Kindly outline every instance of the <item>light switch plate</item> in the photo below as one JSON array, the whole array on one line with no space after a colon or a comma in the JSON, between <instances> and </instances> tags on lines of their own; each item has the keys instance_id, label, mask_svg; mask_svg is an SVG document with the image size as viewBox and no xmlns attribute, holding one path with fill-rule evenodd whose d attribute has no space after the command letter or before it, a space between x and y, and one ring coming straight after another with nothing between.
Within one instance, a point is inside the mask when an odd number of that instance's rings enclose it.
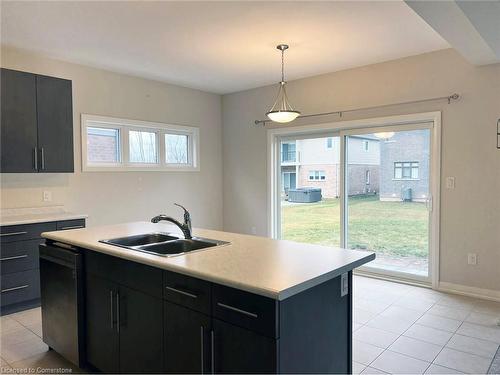
<instances>
[{"instance_id":1,"label":"light switch plate","mask_svg":"<svg viewBox=\"0 0 500 375\"><path fill-rule=\"evenodd\" d=\"M44 202L48 202L52 201L52 195L51 191L43 191L43 200Z\"/></svg>"},{"instance_id":2,"label":"light switch plate","mask_svg":"<svg viewBox=\"0 0 500 375\"><path fill-rule=\"evenodd\" d=\"M349 291L348 273L343 273L341 276L341 297L343 297L347 295Z\"/></svg>"},{"instance_id":3,"label":"light switch plate","mask_svg":"<svg viewBox=\"0 0 500 375\"><path fill-rule=\"evenodd\" d=\"M454 189L455 187L455 177L446 177L446 188L449 189Z\"/></svg>"}]
</instances>

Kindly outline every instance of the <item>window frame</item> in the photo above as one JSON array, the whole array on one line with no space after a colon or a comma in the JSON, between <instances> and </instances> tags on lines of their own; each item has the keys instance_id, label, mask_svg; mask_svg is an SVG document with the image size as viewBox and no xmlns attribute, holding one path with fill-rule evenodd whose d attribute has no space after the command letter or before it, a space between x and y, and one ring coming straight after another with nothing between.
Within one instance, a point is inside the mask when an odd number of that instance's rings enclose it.
<instances>
[{"instance_id":1,"label":"window frame","mask_svg":"<svg viewBox=\"0 0 500 375\"><path fill-rule=\"evenodd\" d=\"M326 171L324 170L309 170L308 177L308 181L318 181L316 182L326 181Z\"/></svg>"},{"instance_id":2,"label":"window frame","mask_svg":"<svg viewBox=\"0 0 500 375\"><path fill-rule=\"evenodd\" d=\"M363 151L365 152L369 152L370 146L369 140L363 140Z\"/></svg>"},{"instance_id":3,"label":"window frame","mask_svg":"<svg viewBox=\"0 0 500 375\"><path fill-rule=\"evenodd\" d=\"M419 178L420 172L420 162L418 161L398 161L393 163L393 180L413 180L415 181L421 179ZM401 177L397 177L396 172L397 169L400 169L401 173ZM412 177L413 175L413 170L416 169L417 171L417 177ZM405 176L404 172L406 168L409 172L409 177ZM406 167L405 164L409 164Z\"/></svg>"},{"instance_id":4,"label":"window frame","mask_svg":"<svg viewBox=\"0 0 500 375\"><path fill-rule=\"evenodd\" d=\"M200 170L199 151L199 128L197 127L119 118L86 114L81 114L81 140L82 172L116 172L139 171L181 171L183 172ZM118 163L90 163L87 159L87 127L118 129L120 146L119 148ZM156 133L156 139L157 163L150 163L130 162L130 155L129 131L144 131ZM186 135L188 138L188 163L167 163L165 139L166 134Z\"/></svg>"}]
</instances>

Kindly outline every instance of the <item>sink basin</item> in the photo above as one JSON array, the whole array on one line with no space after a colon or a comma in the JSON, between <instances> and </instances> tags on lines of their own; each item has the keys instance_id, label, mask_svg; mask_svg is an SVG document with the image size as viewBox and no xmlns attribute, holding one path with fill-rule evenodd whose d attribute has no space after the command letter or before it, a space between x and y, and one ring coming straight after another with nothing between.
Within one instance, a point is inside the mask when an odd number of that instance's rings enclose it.
<instances>
[{"instance_id":1,"label":"sink basin","mask_svg":"<svg viewBox=\"0 0 500 375\"><path fill-rule=\"evenodd\" d=\"M131 236L99 241L100 242L125 248L130 250L139 251L166 257L170 257L184 254L190 252L207 248L221 246L229 244L229 242L221 241L210 239L195 237L191 239L185 239L170 233L149 233L145 234Z\"/></svg>"},{"instance_id":2,"label":"sink basin","mask_svg":"<svg viewBox=\"0 0 500 375\"><path fill-rule=\"evenodd\" d=\"M144 234L126 237L118 238L102 241L103 242L114 245L125 247L131 247L144 245L153 244L179 239L179 237L168 234L160 233L147 233L149 234Z\"/></svg>"}]
</instances>

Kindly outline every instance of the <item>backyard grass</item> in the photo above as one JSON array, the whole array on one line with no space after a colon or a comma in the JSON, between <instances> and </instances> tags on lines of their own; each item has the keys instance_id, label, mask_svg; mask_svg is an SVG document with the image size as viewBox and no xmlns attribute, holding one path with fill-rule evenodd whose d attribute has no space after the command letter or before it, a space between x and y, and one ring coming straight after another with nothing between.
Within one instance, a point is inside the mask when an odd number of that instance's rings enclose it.
<instances>
[{"instance_id":1,"label":"backyard grass","mask_svg":"<svg viewBox=\"0 0 500 375\"><path fill-rule=\"evenodd\" d=\"M428 257L428 213L425 204L413 202L380 202L377 196L349 197L349 221L348 228L349 236L348 247L354 249L368 249L383 254L401 256ZM282 239L333 246L340 246L340 214L339 199L325 199L320 202L308 204L304 203L292 204L285 203L282 209Z\"/></svg>"}]
</instances>

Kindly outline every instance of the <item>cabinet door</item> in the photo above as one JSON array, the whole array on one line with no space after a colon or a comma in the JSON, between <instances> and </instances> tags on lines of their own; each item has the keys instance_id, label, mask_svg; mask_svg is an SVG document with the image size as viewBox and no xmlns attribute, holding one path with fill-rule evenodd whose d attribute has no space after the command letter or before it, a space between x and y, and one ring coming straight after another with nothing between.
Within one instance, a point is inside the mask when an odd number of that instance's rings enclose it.
<instances>
[{"instance_id":1,"label":"cabinet door","mask_svg":"<svg viewBox=\"0 0 500 375\"><path fill-rule=\"evenodd\" d=\"M249 330L232 325L217 319L213 319L213 334L212 343L213 367L215 373L277 373L277 340L266 337Z\"/></svg>"},{"instance_id":2,"label":"cabinet door","mask_svg":"<svg viewBox=\"0 0 500 375\"><path fill-rule=\"evenodd\" d=\"M87 333L86 337L87 349L87 361L93 366L105 373L119 372L119 340L117 324L117 306L118 286L111 282L91 274L87 274L86 285L86 313Z\"/></svg>"},{"instance_id":3,"label":"cabinet door","mask_svg":"<svg viewBox=\"0 0 500 375\"><path fill-rule=\"evenodd\" d=\"M68 80L36 75L37 104L38 140L39 153L39 172L74 172L73 149L73 126L72 103L72 83Z\"/></svg>"},{"instance_id":4,"label":"cabinet door","mask_svg":"<svg viewBox=\"0 0 500 375\"><path fill-rule=\"evenodd\" d=\"M144 293L133 290L126 287L120 286L120 292L119 297L120 301L117 326L119 331L120 353L120 373L162 373L163 363L163 303L162 299L150 296Z\"/></svg>"},{"instance_id":5,"label":"cabinet door","mask_svg":"<svg viewBox=\"0 0 500 375\"><path fill-rule=\"evenodd\" d=\"M165 345L164 349L165 367L165 372L170 373L210 373L210 365L210 317L203 314L169 302L164 302L164 339Z\"/></svg>"},{"instance_id":6,"label":"cabinet door","mask_svg":"<svg viewBox=\"0 0 500 375\"><path fill-rule=\"evenodd\" d=\"M0 172L4 173L27 172L37 172L37 167L36 163L37 131L36 106L36 76L32 74L5 69L1 69L1 145Z\"/></svg>"}]
</instances>

